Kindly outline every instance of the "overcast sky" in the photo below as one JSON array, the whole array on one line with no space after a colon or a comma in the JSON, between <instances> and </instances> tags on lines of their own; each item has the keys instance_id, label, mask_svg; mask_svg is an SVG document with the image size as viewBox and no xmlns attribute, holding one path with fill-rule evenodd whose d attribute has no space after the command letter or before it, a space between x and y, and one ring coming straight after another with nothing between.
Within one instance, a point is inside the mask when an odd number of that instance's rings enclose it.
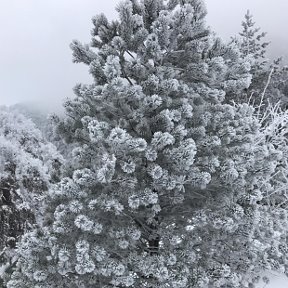
<instances>
[{"instance_id":1,"label":"overcast sky","mask_svg":"<svg viewBox=\"0 0 288 288\"><path fill-rule=\"evenodd\" d=\"M56 103L60 105L62 99L72 95L72 87L78 82L90 82L86 66L72 64L69 45L72 39L77 39L83 42L90 42L91 16L103 12L112 18L116 15L114 8L119 0L0 0L0 37L1 41L0 52L0 104L13 104L19 102L31 100L40 102L49 105ZM282 31L287 27L288 20L286 16L288 9L288 0L282 0L207 0L208 14L207 23L226 40L240 31L241 27L241 22L248 7L254 16L257 23L265 31L269 31L268 38L274 40L270 47L278 54L285 54L285 50L288 45L288 35Z\"/></svg>"}]
</instances>

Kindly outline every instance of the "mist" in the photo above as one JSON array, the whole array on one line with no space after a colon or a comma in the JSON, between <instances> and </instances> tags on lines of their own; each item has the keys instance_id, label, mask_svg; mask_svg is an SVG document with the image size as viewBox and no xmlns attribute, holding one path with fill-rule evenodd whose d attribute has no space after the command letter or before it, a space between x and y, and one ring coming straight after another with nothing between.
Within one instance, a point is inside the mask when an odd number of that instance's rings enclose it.
<instances>
[{"instance_id":1,"label":"mist","mask_svg":"<svg viewBox=\"0 0 288 288\"><path fill-rule=\"evenodd\" d=\"M77 0L46 1L32 0L10 0L8 1L0 1L0 33L1 37L0 60L0 104L10 105L20 102L38 102L37 107L41 104L50 107L61 105L64 99L73 95L72 88L77 83L90 81L86 66L72 64L72 55L69 45L74 38L84 42L90 42L90 31L92 27L91 19L93 15L103 12L111 18L117 15L112 8L118 1L110 1L109 6L103 1L87 0L83 1Z\"/></svg>"},{"instance_id":2,"label":"mist","mask_svg":"<svg viewBox=\"0 0 288 288\"><path fill-rule=\"evenodd\" d=\"M0 105L9 105L21 102L37 103L37 107L44 106L50 109L61 106L64 99L73 95L72 89L76 83L87 83L91 81L86 66L79 64L73 64L69 45L74 38L89 44L92 26L91 19L94 15L103 12L111 19L116 17L115 6L120 1L116 0L103 1L99 0L63 0L59 1L55 0L12 0L6 1L0 0L0 33L1 37L0 60ZM241 22L248 8L251 12L258 26L264 31L268 32L266 39L271 42L268 55L274 58L286 54L288 39L282 29L287 26L288 20L285 16L288 6L287 0L264 1L258 0L244 0L240 1L222 0L206 0L208 11L207 22L223 39L228 40L241 30Z\"/></svg>"}]
</instances>

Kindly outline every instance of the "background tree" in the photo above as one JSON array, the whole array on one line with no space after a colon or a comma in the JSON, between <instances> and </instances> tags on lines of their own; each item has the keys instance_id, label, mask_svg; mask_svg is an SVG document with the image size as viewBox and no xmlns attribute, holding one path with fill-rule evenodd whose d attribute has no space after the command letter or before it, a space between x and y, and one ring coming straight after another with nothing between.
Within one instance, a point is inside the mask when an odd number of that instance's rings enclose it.
<instances>
[{"instance_id":1,"label":"background tree","mask_svg":"<svg viewBox=\"0 0 288 288\"><path fill-rule=\"evenodd\" d=\"M258 72L262 70L267 62L266 55L266 48L269 44L269 42L264 42L264 39L267 33L265 32L261 32L259 27L255 28L255 22L253 21L253 17L249 10L245 15L245 19L242 23L242 31L239 33L240 37L240 48L241 52L244 56L248 56L252 55L254 60L252 72Z\"/></svg>"},{"instance_id":2,"label":"background tree","mask_svg":"<svg viewBox=\"0 0 288 288\"><path fill-rule=\"evenodd\" d=\"M260 28L255 26L252 15L248 10L242 23L242 30L239 34L239 36L234 38L231 42L237 44L243 57L249 57L252 65L251 66L252 82L248 89L245 89L241 96L244 102L250 101L256 106L269 106L269 101L273 106L279 101L281 102L281 106L284 107L287 105L287 90L287 78L288 80L287 67L283 67L283 62L281 58L274 60L270 60L267 55L267 49L269 42L265 42L266 32L261 32Z\"/></svg>"},{"instance_id":3,"label":"background tree","mask_svg":"<svg viewBox=\"0 0 288 288\"><path fill-rule=\"evenodd\" d=\"M1 219L0 232L0 249L3 263L7 257L11 248L15 248L15 243L24 231L30 228L35 222L35 215L39 214L39 207L38 203L41 196L48 188L50 182L58 182L60 170L63 160L53 145L46 142L39 131L32 122L22 115L8 109L2 108L0 111L0 215ZM8 268L7 263L1 268L5 271L4 266Z\"/></svg>"},{"instance_id":4,"label":"background tree","mask_svg":"<svg viewBox=\"0 0 288 288\"><path fill-rule=\"evenodd\" d=\"M118 4L119 19L110 23L103 14L93 18L92 42L90 46L76 41L71 44L75 62L87 64L95 82L90 85L76 85L75 90L76 97L65 104L67 118L57 123L57 130L66 142L74 145L66 176L50 190L44 200L45 218L41 227L25 234L16 250L20 260L6 287L104 287L252 287L259 274L266 269L286 269L286 210L281 206L271 206L270 202L283 192L275 190L283 181L281 177L274 181L276 172L285 154L265 137L271 117L263 122L255 109L247 104L225 104L250 85L250 64L233 45L225 45L207 29L205 22L206 8L201 0L141 1L131 0ZM264 216L270 221L268 226L264 220Z\"/></svg>"}]
</instances>

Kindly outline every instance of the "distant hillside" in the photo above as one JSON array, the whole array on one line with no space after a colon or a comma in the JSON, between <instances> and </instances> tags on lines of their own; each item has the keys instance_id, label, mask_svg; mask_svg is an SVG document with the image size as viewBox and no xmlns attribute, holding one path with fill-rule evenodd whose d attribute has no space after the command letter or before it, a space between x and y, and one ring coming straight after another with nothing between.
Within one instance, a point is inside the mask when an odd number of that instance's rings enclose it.
<instances>
[{"instance_id":1,"label":"distant hillside","mask_svg":"<svg viewBox=\"0 0 288 288\"><path fill-rule=\"evenodd\" d=\"M9 106L9 109L18 111L26 117L31 119L41 131L45 133L47 125L47 117L53 113L60 114L64 113L58 108L56 109L51 106L49 108L49 105L44 105L43 103L30 101L28 102L24 102L18 103L14 105Z\"/></svg>"}]
</instances>

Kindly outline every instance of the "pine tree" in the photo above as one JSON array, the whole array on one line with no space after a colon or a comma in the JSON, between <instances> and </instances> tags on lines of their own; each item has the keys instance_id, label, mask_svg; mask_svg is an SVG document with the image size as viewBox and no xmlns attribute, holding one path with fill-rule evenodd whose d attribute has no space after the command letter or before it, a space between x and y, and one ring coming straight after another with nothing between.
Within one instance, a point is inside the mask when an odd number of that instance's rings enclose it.
<instances>
[{"instance_id":1,"label":"pine tree","mask_svg":"<svg viewBox=\"0 0 288 288\"><path fill-rule=\"evenodd\" d=\"M269 42L265 42L263 41L267 33L265 32L261 32L259 27L255 28L255 22L253 21L253 17L249 10L245 15L245 19L242 23L243 30L239 33L240 37L240 50L244 56L248 56L252 55L254 61L253 66L254 70L259 72L260 69L264 67L267 62L266 55L266 48L269 44Z\"/></svg>"},{"instance_id":2,"label":"pine tree","mask_svg":"<svg viewBox=\"0 0 288 288\"><path fill-rule=\"evenodd\" d=\"M287 67L283 66L283 62L281 57L272 61L268 59L267 50L266 50L270 43L264 40L267 34L266 32L261 32L260 28L255 26L252 15L248 10L242 23L242 30L239 34L239 37L232 38L232 43L237 44L240 50L242 57L249 57L252 65L251 66L252 82L248 89L245 89L246 98L242 96L242 101L246 102L251 101L256 107L257 105L268 107L269 103L273 105L280 101L283 108L287 103L288 99L287 88Z\"/></svg>"},{"instance_id":3,"label":"pine tree","mask_svg":"<svg viewBox=\"0 0 288 288\"><path fill-rule=\"evenodd\" d=\"M1 258L0 263L4 262L11 256L16 242L23 232L31 227L35 222L35 217L38 212L39 205L37 203L41 194L48 190L49 183L58 181L60 169L63 161L53 145L46 143L40 132L31 121L27 119L22 115L4 108L0 109L0 215L1 219L0 230L0 248ZM5 263L4 264L2 273L9 265Z\"/></svg>"},{"instance_id":4,"label":"pine tree","mask_svg":"<svg viewBox=\"0 0 288 288\"><path fill-rule=\"evenodd\" d=\"M51 287L151 287L251 287L264 269L287 269L286 242L286 209L270 205L270 201L283 192L280 187L284 180L279 176L276 182L274 176L285 153L266 137L269 121L263 122L253 107L246 104L225 104L225 96L233 98L250 85L250 63L242 57L236 45L225 45L205 25L206 9L201 0L130 0L118 4L119 19L111 22L102 14L93 18L92 45L84 45L77 41L72 42L74 62L87 64L95 82L90 85L77 85L74 90L76 97L65 104L67 118L57 123L57 130L66 142L74 145L66 176L51 188L44 200L45 218L42 226L24 235L17 248L18 258L17 266L7 285L8 288Z\"/></svg>"}]
</instances>

